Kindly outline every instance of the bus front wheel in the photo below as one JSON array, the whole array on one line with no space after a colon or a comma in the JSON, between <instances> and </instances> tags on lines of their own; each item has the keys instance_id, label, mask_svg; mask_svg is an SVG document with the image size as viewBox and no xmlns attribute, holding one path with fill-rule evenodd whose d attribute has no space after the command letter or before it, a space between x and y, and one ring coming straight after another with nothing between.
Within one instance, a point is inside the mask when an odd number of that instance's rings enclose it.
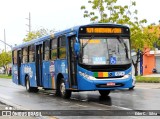
<instances>
[{"instance_id":1,"label":"bus front wheel","mask_svg":"<svg viewBox=\"0 0 160 119\"><path fill-rule=\"evenodd\" d=\"M70 90L66 90L65 85L65 83L63 79L62 79L59 84L58 87L58 91L60 96L63 98L67 99L71 97L71 91Z\"/></svg>"},{"instance_id":2,"label":"bus front wheel","mask_svg":"<svg viewBox=\"0 0 160 119\"><path fill-rule=\"evenodd\" d=\"M26 80L26 90L29 92L35 92L35 93L39 91L40 90L36 87L31 87L30 84L29 77L27 75Z\"/></svg>"},{"instance_id":3,"label":"bus front wheel","mask_svg":"<svg viewBox=\"0 0 160 119\"><path fill-rule=\"evenodd\" d=\"M99 90L99 92L102 98L103 97L107 97L109 95L110 91L111 90Z\"/></svg>"}]
</instances>

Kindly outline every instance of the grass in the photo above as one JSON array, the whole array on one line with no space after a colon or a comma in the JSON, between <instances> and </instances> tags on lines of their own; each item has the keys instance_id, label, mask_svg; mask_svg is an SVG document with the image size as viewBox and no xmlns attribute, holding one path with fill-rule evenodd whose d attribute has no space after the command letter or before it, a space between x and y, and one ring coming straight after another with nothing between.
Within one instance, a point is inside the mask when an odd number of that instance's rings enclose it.
<instances>
[{"instance_id":1,"label":"grass","mask_svg":"<svg viewBox=\"0 0 160 119\"><path fill-rule=\"evenodd\" d=\"M12 76L8 76L7 74L0 74L0 78L11 79L12 79Z\"/></svg>"},{"instance_id":2,"label":"grass","mask_svg":"<svg viewBox=\"0 0 160 119\"><path fill-rule=\"evenodd\" d=\"M140 76L136 76L136 82L150 83L160 83L160 77L146 77Z\"/></svg>"}]
</instances>

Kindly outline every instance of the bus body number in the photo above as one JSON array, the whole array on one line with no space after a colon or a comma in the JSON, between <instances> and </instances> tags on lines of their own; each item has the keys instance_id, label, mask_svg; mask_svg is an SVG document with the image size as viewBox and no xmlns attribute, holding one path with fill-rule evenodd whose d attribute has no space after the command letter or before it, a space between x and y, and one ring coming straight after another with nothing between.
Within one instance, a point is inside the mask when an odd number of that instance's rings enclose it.
<instances>
[{"instance_id":1,"label":"bus body number","mask_svg":"<svg viewBox=\"0 0 160 119\"><path fill-rule=\"evenodd\" d=\"M125 74L125 72L115 72L115 76L124 76Z\"/></svg>"}]
</instances>

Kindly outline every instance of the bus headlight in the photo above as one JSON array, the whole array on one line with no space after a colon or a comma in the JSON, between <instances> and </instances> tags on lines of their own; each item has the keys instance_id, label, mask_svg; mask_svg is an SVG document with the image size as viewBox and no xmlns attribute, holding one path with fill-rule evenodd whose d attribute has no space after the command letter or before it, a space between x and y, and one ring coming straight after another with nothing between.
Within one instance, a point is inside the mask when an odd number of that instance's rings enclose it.
<instances>
[{"instance_id":1,"label":"bus headlight","mask_svg":"<svg viewBox=\"0 0 160 119\"><path fill-rule=\"evenodd\" d=\"M123 78L128 78L133 74L131 72L123 76Z\"/></svg>"},{"instance_id":2,"label":"bus headlight","mask_svg":"<svg viewBox=\"0 0 160 119\"><path fill-rule=\"evenodd\" d=\"M79 74L85 78L91 80L97 79L96 78L85 73L83 73L79 71Z\"/></svg>"}]
</instances>

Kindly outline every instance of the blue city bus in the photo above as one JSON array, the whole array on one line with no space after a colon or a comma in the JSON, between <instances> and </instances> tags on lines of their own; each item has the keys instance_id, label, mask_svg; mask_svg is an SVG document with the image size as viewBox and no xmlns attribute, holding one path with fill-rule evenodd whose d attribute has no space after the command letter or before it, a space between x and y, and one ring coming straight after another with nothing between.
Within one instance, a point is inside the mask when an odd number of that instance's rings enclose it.
<instances>
[{"instance_id":1,"label":"blue city bus","mask_svg":"<svg viewBox=\"0 0 160 119\"><path fill-rule=\"evenodd\" d=\"M70 98L72 92L85 91L99 91L100 95L104 97L108 96L111 90L118 90L126 88L132 88L132 81L133 83L132 74L131 52L130 47L130 30L127 26L115 24L105 24L95 23L97 24L92 24L77 26L72 28L39 38L30 41L17 46L13 47L12 52L12 59L13 63L12 70L12 79L14 83L20 85L25 86L27 91L32 92L38 92L40 86L45 89L52 89L56 91L56 95L58 95L64 98Z\"/></svg>"}]
</instances>

